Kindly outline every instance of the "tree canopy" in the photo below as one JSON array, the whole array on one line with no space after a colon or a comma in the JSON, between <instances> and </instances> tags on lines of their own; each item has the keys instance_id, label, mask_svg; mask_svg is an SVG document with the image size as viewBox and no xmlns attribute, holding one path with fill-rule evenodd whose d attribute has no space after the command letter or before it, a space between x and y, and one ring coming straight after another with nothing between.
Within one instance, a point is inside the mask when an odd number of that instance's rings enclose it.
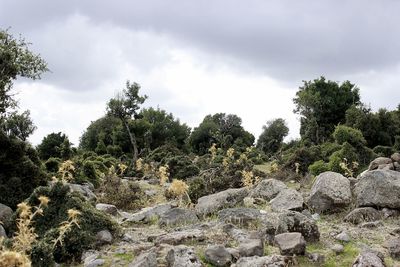
<instances>
[{"instance_id":1,"label":"tree canopy","mask_svg":"<svg viewBox=\"0 0 400 267\"><path fill-rule=\"evenodd\" d=\"M289 134L289 129L286 124L285 120L281 118L268 121L266 125L263 127L263 131L259 137L257 141L257 147L267 155L271 156L277 152L281 148L284 138Z\"/></svg>"}]
</instances>

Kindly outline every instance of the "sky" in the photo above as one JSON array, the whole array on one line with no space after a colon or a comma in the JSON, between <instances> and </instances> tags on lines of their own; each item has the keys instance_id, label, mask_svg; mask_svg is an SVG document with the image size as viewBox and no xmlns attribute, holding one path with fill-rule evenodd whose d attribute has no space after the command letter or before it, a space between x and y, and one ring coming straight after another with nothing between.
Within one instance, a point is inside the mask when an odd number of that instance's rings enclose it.
<instances>
[{"instance_id":1,"label":"sky","mask_svg":"<svg viewBox=\"0 0 400 267\"><path fill-rule=\"evenodd\" d=\"M43 75L41 80L32 81L20 79L13 85L21 110L29 109L37 130L29 139L34 144L40 143L44 136L52 132L64 132L75 145L79 145L79 138L90 123L104 115L107 101L124 88L127 80L141 84L141 93L150 96L143 106L163 108L191 127L196 127L206 115L222 112L235 114L242 118L243 126L257 137L268 120L284 117L290 129L289 138L299 137L299 118L293 111L293 99L303 80L312 80L323 75L328 79L340 82L349 80L360 88L361 100L376 110L380 108L394 109L400 102L400 15L400 1L390 0L376 1L348 0L245 0L142 0L74 0L66 1L44 0L0 0L0 28L9 30L15 36L21 35L31 43L31 49L47 61L50 72Z\"/></svg>"}]
</instances>

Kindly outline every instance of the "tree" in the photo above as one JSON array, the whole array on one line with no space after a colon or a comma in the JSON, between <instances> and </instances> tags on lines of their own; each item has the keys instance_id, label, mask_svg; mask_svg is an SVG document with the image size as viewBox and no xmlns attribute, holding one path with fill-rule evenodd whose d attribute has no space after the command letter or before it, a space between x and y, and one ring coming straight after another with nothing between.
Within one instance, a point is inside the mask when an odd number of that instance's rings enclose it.
<instances>
[{"instance_id":1,"label":"tree","mask_svg":"<svg viewBox=\"0 0 400 267\"><path fill-rule=\"evenodd\" d=\"M140 105L143 104L147 97L146 95L141 96L139 95L140 85L135 82L131 84L128 80L125 89L114 98L109 101L107 105L107 114L120 119L128 133L133 152L133 162L135 163L138 158L138 150L136 137L134 132L130 128L128 122L133 119L138 115L138 110L140 109Z\"/></svg>"},{"instance_id":2,"label":"tree","mask_svg":"<svg viewBox=\"0 0 400 267\"><path fill-rule=\"evenodd\" d=\"M38 149L39 156L42 160L46 160L52 157L55 158L60 158L65 160L70 158L72 155L71 143L66 135L60 132L54 133L49 134L43 138L42 142L37 146L37 151Z\"/></svg>"},{"instance_id":3,"label":"tree","mask_svg":"<svg viewBox=\"0 0 400 267\"><path fill-rule=\"evenodd\" d=\"M263 126L263 131L259 137L257 143L257 148L261 149L266 155L271 156L277 152L278 152L281 147L284 138L288 135L289 129L286 124L285 120L281 118L271 120L267 122L267 125Z\"/></svg>"},{"instance_id":4,"label":"tree","mask_svg":"<svg viewBox=\"0 0 400 267\"><path fill-rule=\"evenodd\" d=\"M36 127L31 119L29 110L27 110L20 114L16 111L14 111L8 115L4 123L3 128L6 134L12 137L17 137L23 141L26 141L29 136L35 131Z\"/></svg>"},{"instance_id":5,"label":"tree","mask_svg":"<svg viewBox=\"0 0 400 267\"><path fill-rule=\"evenodd\" d=\"M301 116L300 120L301 124L300 134L303 140L307 140L315 144L319 144L327 140L332 133L336 125L345 123L346 111L353 105L360 105L360 100L359 89L353 84L348 81L339 84L333 81L327 80L323 77L318 78L313 81L303 81L304 85L300 87L293 100L296 107L294 112Z\"/></svg>"}]
</instances>

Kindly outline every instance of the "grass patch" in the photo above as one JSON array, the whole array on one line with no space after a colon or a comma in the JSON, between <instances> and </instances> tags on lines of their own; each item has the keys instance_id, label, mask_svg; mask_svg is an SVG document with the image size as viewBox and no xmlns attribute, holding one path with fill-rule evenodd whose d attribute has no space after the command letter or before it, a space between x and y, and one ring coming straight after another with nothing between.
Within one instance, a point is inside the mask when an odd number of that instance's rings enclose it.
<instances>
[{"instance_id":1,"label":"grass patch","mask_svg":"<svg viewBox=\"0 0 400 267\"><path fill-rule=\"evenodd\" d=\"M269 174L271 173L271 163L263 163L265 164L254 165L253 169L261 172L268 175Z\"/></svg>"},{"instance_id":2,"label":"grass patch","mask_svg":"<svg viewBox=\"0 0 400 267\"><path fill-rule=\"evenodd\" d=\"M134 256L132 254L126 253L116 253L118 254L114 254L114 257L118 258L125 261L130 262L133 260Z\"/></svg>"}]
</instances>

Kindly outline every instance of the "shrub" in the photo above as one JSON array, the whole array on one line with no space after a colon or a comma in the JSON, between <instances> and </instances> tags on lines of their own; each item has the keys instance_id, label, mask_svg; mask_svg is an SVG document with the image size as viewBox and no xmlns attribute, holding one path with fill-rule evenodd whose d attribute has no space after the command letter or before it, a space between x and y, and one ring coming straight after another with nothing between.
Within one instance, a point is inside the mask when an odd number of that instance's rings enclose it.
<instances>
[{"instance_id":1,"label":"shrub","mask_svg":"<svg viewBox=\"0 0 400 267\"><path fill-rule=\"evenodd\" d=\"M299 174L305 174L308 170L308 166L315 162L316 161L321 159L321 149L319 146L315 146L307 147L303 146L294 150L291 154L289 150L285 152L290 154L286 155L286 159L284 159L284 165L283 163L284 168L287 168L293 170L298 170Z\"/></svg>"},{"instance_id":2,"label":"shrub","mask_svg":"<svg viewBox=\"0 0 400 267\"><path fill-rule=\"evenodd\" d=\"M373 152L379 156L384 157L390 157L396 150L393 148L389 146L383 146L379 145L373 148Z\"/></svg>"},{"instance_id":3,"label":"shrub","mask_svg":"<svg viewBox=\"0 0 400 267\"><path fill-rule=\"evenodd\" d=\"M170 176L174 178L180 179L184 179L190 177L196 176L199 172L200 171L198 167L197 166L193 164L192 160L187 156L183 155L178 155L178 156L167 158L162 160L161 163L164 164L168 165L169 169Z\"/></svg>"},{"instance_id":4,"label":"shrub","mask_svg":"<svg viewBox=\"0 0 400 267\"><path fill-rule=\"evenodd\" d=\"M209 190L208 192L207 186L205 180L201 177L195 177L188 180L189 189L188 190L188 194L190 198L193 203L196 203L199 198L208 194Z\"/></svg>"},{"instance_id":5,"label":"shrub","mask_svg":"<svg viewBox=\"0 0 400 267\"><path fill-rule=\"evenodd\" d=\"M311 174L316 176L324 172L329 171L329 167L327 163L326 163L322 160L320 160L313 163L313 164L308 167L308 169Z\"/></svg>"},{"instance_id":6,"label":"shrub","mask_svg":"<svg viewBox=\"0 0 400 267\"><path fill-rule=\"evenodd\" d=\"M333 137L338 144L342 145L346 142L354 146L362 146L366 144L366 141L361 131L344 125L338 125L333 133Z\"/></svg>"},{"instance_id":7,"label":"shrub","mask_svg":"<svg viewBox=\"0 0 400 267\"><path fill-rule=\"evenodd\" d=\"M47 171L52 173L56 173L57 172L59 168L61 163L61 159L59 158L50 157L45 163L45 166Z\"/></svg>"},{"instance_id":8,"label":"shrub","mask_svg":"<svg viewBox=\"0 0 400 267\"><path fill-rule=\"evenodd\" d=\"M329 163L329 168L331 171L340 173L344 175L345 174L345 170L341 167L341 164L346 158L347 162L358 162L358 157L356 149L352 146L349 143L345 142L340 150L333 153L330 158Z\"/></svg>"}]
</instances>

